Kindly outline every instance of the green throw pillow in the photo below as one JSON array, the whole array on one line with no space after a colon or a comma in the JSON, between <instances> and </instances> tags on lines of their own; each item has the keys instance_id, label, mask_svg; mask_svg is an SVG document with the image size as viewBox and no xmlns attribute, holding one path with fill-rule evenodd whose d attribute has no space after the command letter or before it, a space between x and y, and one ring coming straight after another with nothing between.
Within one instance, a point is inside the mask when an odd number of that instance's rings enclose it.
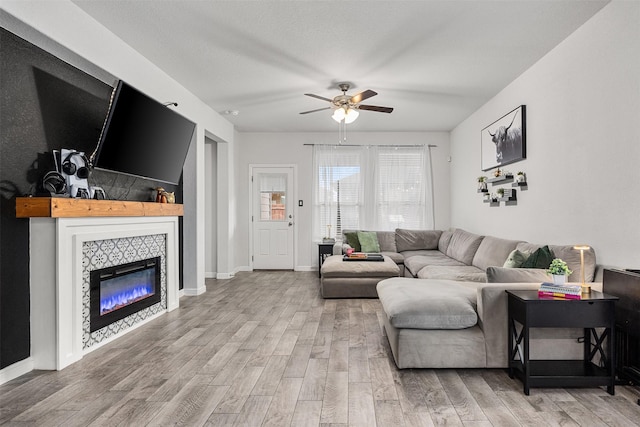
<instances>
[{"instance_id":1,"label":"green throw pillow","mask_svg":"<svg viewBox=\"0 0 640 427\"><path fill-rule=\"evenodd\" d=\"M344 233L345 239L346 237L347 244L353 248L355 252L361 252L361 246L359 241L357 232L347 232L349 233Z\"/></svg>"},{"instance_id":2,"label":"green throw pillow","mask_svg":"<svg viewBox=\"0 0 640 427\"><path fill-rule=\"evenodd\" d=\"M503 266L505 268L517 268L521 267L524 262L528 259L529 255L516 249L509 254L509 255Z\"/></svg>"},{"instance_id":3,"label":"green throw pillow","mask_svg":"<svg viewBox=\"0 0 640 427\"><path fill-rule=\"evenodd\" d=\"M519 267L524 268L532 268L545 269L549 268L551 263L554 258L554 255L547 245L545 245L537 250L531 254L527 260Z\"/></svg>"},{"instance_id":4,"label":"green throw pillow","mask_svg":"<svg viewBox=\"0 0 640 427\"><path fill-rule=\"evenodd\" d=\"M359 242L361 247L361 251L367 253L376 253L380 252L380 247L378 241L376 232L368 232L358 231L357 234Z\"/></svg>"}]
</instances>

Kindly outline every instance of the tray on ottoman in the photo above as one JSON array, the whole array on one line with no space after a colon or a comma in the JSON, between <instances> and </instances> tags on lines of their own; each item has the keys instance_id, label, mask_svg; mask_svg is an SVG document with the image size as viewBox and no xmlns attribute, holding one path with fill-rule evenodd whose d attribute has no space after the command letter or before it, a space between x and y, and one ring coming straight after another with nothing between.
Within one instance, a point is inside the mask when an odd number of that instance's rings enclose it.
<instances>
[{"instance_id":1,"label":"tray on ottoman","mask_svg":"<svg viewBox=\"0 0 640 427\"><path fill-rule=\"evenodd\" d=\"M340 255L334 255L326 259L321 268L321 284L320 282L321 293L324 298L377 298L376 284L383 279L394 277L398 277L400 270L393 260L387 256L383 256L382 261L376 262L343 262L343 257Z\"/></svg>"},{"instance_id":2,"label":"tray on ottoman","mask_svg":"<svg viewBox=\"0 0 640 427\"><path fill-rule=\"evenodd\" d=\"M343 261L363 261L384 262L384 256L379 253L367 253L355 252L351 254L343 256Z\"/></svg>"}]
</instances>

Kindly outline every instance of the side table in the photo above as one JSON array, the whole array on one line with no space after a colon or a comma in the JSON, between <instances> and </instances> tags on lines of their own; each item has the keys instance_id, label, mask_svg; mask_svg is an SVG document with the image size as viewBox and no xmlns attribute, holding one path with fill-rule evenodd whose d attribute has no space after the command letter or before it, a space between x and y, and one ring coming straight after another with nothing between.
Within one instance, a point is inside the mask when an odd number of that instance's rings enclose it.
<instances>
[{"instance_id":1,"label":"side table","mask_svg":"<svg viewBox=\"0 0 640 427\"><path fill-rule=\"evenodd\" d=\"M593 291L589 294L583 294L581 300L566 300L539 298L536 290L507 290L508 298L508 335L509 375L512 379L516 375L522 379L525 395L529 395L530 387L587 387L606 386L609 394L614 395L615 377L615 304L617 297ZM529 328L584 328L584 360L530 360ZM597 354L600 358L598 364L593 362ZM522 326L518 329L516 323Z\"/></svg>"},{"instance_id":2,"label":"side table","mask_svg":"<svg viewBox=\"0 0 640 427\"><path fill-rule=\"evenodd\" d=\"M323 263L325 259L333 254L333 249L334 243L318 243L318 252L319 256L318 263L318 277L321 277L321 268Z\"/></svg>"}]
</instances>

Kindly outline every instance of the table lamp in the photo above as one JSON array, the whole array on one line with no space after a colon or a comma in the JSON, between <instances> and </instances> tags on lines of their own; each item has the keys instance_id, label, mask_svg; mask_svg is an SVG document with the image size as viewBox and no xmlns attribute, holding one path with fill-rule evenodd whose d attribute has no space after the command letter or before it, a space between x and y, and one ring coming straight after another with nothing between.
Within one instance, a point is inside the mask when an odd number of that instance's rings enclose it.
<instances>
[{"instance_id":1,"label":"table lamp","mask_svg":"<svg viewBox=\"0 0 640 427\"><path fill-rule=\"evenodd\" d=\"M584 293L590 293L591 289L591 288L590 284L586 284L585 282L584 261L584 251L590 249L590 246L586 245L577 245L573 248L580 251L581 267L580 276L582 291Z\"/></svg>"}]
</instances>

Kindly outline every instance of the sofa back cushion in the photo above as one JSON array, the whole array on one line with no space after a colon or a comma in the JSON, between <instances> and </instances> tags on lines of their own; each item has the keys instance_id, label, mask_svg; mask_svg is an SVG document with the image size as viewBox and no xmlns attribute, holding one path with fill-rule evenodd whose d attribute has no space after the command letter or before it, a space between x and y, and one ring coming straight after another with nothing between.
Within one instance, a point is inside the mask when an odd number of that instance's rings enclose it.
<instances>
[{"instance_id":1,"label":"sofa back cushion","mask_svg":"<svg viewBox=\"0 0 640 427\"><path fill-rule=\"evenodd\" d=\"M503 239L491 236L485 236L474 255L472 265L483 270L490 266L503 266L510 253L515 249L519 241Z\"/></svg>"},{"instance_id":2,"label":"sofa back cushion","mask_svg":"<svg viewBox=\"0 0 640 427\"><path fill-rule=\"evenodd\" d=\"M419 230L397 229L395 231L395 240L398 253L399 252L410 250L428 250L437 249L442 230Z\"/></svg>"},{"instance_id":3,"label":"sofa back cushion","mask_svg":"<svg viewBox=\"0 0 640 427\"><path fill-rule=\"evenodd\" d=\"M580 251L573 248L574 245L548 245L553 252L555 257L561 259L566 262L572 273L568 278L569 282L581 282L580 271L581 266L580 255ZM596 255L594 249L592 248L584 251L585 282L592 282L595 280L596 268Z\"/></svg>"},{"instance_id":4,"label":"sofa back cushion","mask_svg":"<svg viewBox=\"0 0 640 427\"><path fill-rule=\"evenodd\" d=\"M559 258L566 262L570 270L572 270L572 274L568 277L568 281L573 282L578 282L581 280L580 275L580 250L573 249L573 245L549 245L549 248L552 252L555 258ZM584 250L585 282L593 282L596 278L596 255L594 249ZM523 242L518 244L517 249L530 254L544 245Z\"/></svg>"},{"instance_id":5,"label":"sofa back cushion","mask_svg":"<svg viewBox=\"0 0 640 427\"><path fill-rule=\"evenodd\" d=\"M395 231L376 231L381 253L382 252L398 252L397 250L395 238Z\"/></svg>"},{"instance_id":6,"label":"sofa back cushion","mask_svg":"<svg viewBox=\"0 0 640 427\"><path fill-rule=\"evenodd\" d=\"M478 248L484 237L482 236L474 234L461 229L454 230L447 250L446 255L459 261L467 265L471 265L472 262Z\"/></svg>"},{"instance_id":7,"label":"sofa back cushion","mask_svg":"<svg viewBox=\"0 0 640 427\"><path fill-rule=\"evenodd\" d=\"M449 230L446 230L442 232L442 233L438 243L438 250L444 254L446 254L448 246L449 246L453 232Z\"/></svg>"}]
</instances>

